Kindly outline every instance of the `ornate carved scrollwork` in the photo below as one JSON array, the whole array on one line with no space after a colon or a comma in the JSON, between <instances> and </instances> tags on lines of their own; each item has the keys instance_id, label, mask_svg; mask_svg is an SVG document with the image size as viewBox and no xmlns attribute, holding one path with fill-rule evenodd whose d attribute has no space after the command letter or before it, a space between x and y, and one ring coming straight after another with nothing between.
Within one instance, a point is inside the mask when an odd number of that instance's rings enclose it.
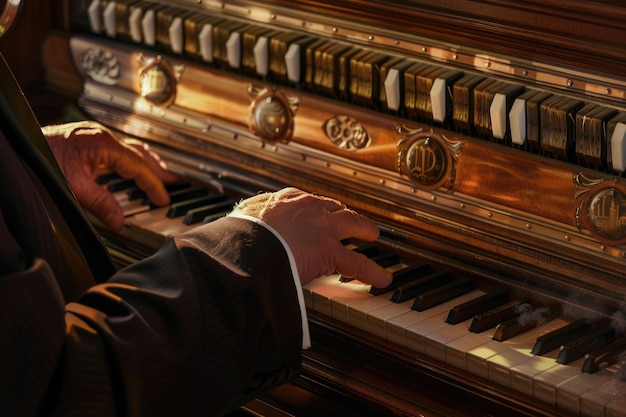
<instances>
[{"instance_id":1,"label":"ornate carved scrollwork","mask_svg":"<svg viewBox=\"0 0 626 417\"><path fill-rule=\"evenodd\" d=\"M109 85L115 85L122 76L122 67L119 59L115 54L110 51L97 48L88 48L80 55L80 64L84 72L93 80L102 84Z\"/></svg>"},{"instance_id":2,"label":"ornate carved scrollwork","mask_svg":"<svg viewBox=\"0 0 626 417\"><path fill-rule=\"evenodd\" d=\"M370 143L370 137L365 127L356 120L348 116L340 115L327 120L323 126L323 130L327 138L340 149L349 150L357 150L367 147Z\"/></svg>"}]
</instances>

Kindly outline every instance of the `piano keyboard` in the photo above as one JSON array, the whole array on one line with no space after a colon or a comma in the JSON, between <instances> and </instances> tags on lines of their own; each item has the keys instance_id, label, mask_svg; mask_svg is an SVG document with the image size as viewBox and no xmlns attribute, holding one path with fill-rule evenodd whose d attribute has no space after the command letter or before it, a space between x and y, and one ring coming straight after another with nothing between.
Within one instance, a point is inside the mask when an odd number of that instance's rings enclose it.
<instances>
[{"instance_id":1,"label":"piano keyboard","mask_svg":"<svg viewBox=\"0 0 626 417\"><path fill-rule=\"evenodd\" d=\"M144 193L136 187L133 181L121 179L114 174L103 174L98 178L98 182L111 191L122 208L125 218L125 228L121 235L124 247L129 244L139 251L135 261L150 254L161 246L168 237L177 235L223 216L232 210L236 200L223 193L211 191L205 187L194 185L186 181L182 181L166 186L170 199L170 205L165 207L156 207L149 202ZM103 233L106 239L119 240L119 237L109 234L104 228ZM98 224L97 220L93 219L94 223Z\"/></svg>"},{"instance_id":2,"label":"piano keyboard","mask_svg":"<svg viewBox=\"0 0 626 417\"><path fill-rule=\"evenodd\" d=\"M553 315L548 307L531 309L528 303L501 297L498 305L492 307L485 301L489 295L481 289L471 289L457 296L420 311L415 309L415 297L401 302L392 301L393 291L374 296L369 286L354 280L343 280L336 274L310 282L304 289L305 301L309 309L388 341L485 379L491 383L499 384L577 415L588 416L626 416L626 388L623 365L619 360L601 365L595 373L582 372L585 362L592 361L603 339L596 339L597 344L579 354L578 358L566 364L558 363L559 354L586 336L575 336L558 341L557 346L539 355L531 353L541 338L567 327L570 323ZM512 324L510 319L492 323L484 330L474 324L475 320L489 316L488 310L498 312L507 303L518 306L516 320L537 318L546 322L539 321L533 326L525 326L528 330L500 341L493 339L502 323ZM457 309L480 297L484 304L484 310L455 324L448 323L450 317L458 313ZM401 262L388 268L396 273L410 267L411 263ZM613 344L621 351L625 339ZM421 294L427 296L434 291L430 289ZM442 280L441 286L449 285L448 280ZM594 327L592 322L585 335ZM498 295L506 292L501 290L494 292ZM611 328L609 322L601 325ZM479 331L470 331L474 325Z\"/></svg>"},{"instance_id":3,"label":"piano keyboard","mask_svg":"<svg viewBox=\"0 0 626 417\"><path fill-rule=\"evenodd\" d=\"M555 332L563 332L575 324L554 316L550 307L534 306L526 299L510 299L505 289L488 292L474 287L471 279L452 271L436 270L427 263L403 260L393 252L382 252L374 245L358 246L347 242L348 247L368 256L393 273L395 281L386 289L377 289L353 279L332 275L312 281L304 287L305 304L310 310L431 358L570 412L584 416L626 416L626 366L620 352L626 352L626 339L608 324L579 320L586 327L561 339L548 337ZM171 201L169 207L153 207L132 182L102 175L100 182L114 193L126 216L126 226L136 239L147 236L153 250L157 243L227 214L236 201L226 196L185 182L168 185ZM612 338L598 338L568 363L559 363L564 350L576 345L598 328L612 330Z\"/></svg>"}]
</instances>

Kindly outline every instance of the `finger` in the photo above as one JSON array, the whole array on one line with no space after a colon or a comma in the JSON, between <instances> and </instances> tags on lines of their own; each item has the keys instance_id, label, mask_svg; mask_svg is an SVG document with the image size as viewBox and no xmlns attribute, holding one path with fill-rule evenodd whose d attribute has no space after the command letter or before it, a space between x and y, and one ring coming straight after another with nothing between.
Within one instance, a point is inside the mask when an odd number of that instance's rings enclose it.
<instances>
[{"instance_id":1,"label":"finger","mask_svg":"<svg viewBox=\"0 0 626 417\"><path fill-rule=\"evenodd\" d=\"M369 284L378 288L385 288L391 283L392 275L389 271L385 270L373 261L363 255L343 247L339 252L336 260L337 272L347 277L353 277L364 283Z\"/></svg>"},{"instance_id":2,"label":"finger","mask_svg":"<svg viewBox=\"0 0 626 417\"><path fill-rule=\"evenodd\" d=\"M370 241L372 241L378 238L380 231L377 225L368 218L352 210L346 209L342 209L331 214L335 223L337 239L341 240L349 238L355 238Z\"/></svg>"},{"instance_id":3,"label":"finger","mask_svg":"<svg viewBox=\"0 0 626 417\"><path fill-rule=\"evenodd\" d=\"M148 144L143 142L133 140L125 142L130 146L141 153L144 161L148 166L149 169L163 182L167 184L173 183L179 180L179 176L169 171L165 162L161 160L160 156L155 152L151 150Z\"/></svg>"},{"instance_id":4,"label":"finger","mask_svg":"<svg viewBox=\"0 0 626 417\"><path fill-rule=\"evenodd\" d=\"M120 145L113 150L110 154L110 161L105 161L117 173L121 176L128 179L133 179L139 188L145 192L150 201L157 205L165 205L169 203L169 196L162 182L149 167L138 153Z\"/></svg>"},{"instance_id":5,"label":"finger","mask_svg":"<svg viewBox=\"0 0 626 417\"><path fill-rule=\"evenodd\" d=\"M112 194L95 183L87 183L83 191L79 196L80 203L95 216L105 225L114 230L120 230L124 225L124 216L122 208Z\"/></svg>"}]
</instances>

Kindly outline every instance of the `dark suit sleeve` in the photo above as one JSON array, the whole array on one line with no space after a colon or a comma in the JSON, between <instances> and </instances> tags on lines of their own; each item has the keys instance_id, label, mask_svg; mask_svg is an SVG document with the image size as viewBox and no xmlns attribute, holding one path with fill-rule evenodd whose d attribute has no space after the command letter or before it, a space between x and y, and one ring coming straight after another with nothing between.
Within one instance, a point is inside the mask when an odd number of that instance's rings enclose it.
<instances>
[{"instance_id":1,"label":"dark suit sleeve","mask_svg":"<svg viewBox=\"0 0 626 417\"><path fill-rule=\"evenodd\" d=\"M38 404L48 415L134 415L139 416L218 415L297 374L300 368L302 334L300 310L287 256L282 246L270 231L252 222L227 217L168 241L158 253L119 272L106 283L95 286L76 302L66 305L65 332L59 349L59 333L49 329L52 348L45 348L49 355L41 362L49 367L53 362L55 369L42 384L48 389ZM25 313L33 322L31 330L36 331L47 322L56 323L62 311L53 303L50 309ZM19 309L33 308L17 300L12 304ZM42 291L41 300L47 299Z\"/></svg>"}]
</instances>

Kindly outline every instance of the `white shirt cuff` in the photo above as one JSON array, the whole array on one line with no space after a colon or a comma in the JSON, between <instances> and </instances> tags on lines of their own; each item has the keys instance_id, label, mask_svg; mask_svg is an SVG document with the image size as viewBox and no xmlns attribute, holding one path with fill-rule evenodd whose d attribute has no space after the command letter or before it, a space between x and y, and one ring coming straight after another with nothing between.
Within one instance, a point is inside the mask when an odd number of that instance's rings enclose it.
<instances>
[{"instance_id":1,"label":"white shirt cuff","mask_svg":"<svg viewBox=\"0 0 626 417\"><path fill-rule=\"evenodd\" d=\"M301 312L302 326L302 348L307 349L311 346L311 342L307 316L302 287L296 265L294 257L291 250L281 235L269 225L255 217L234 213L229 214L229 216L249 220L261 225L274 234L284 247L287 253L297 294Z\"/></svg>"}]
</instances>

